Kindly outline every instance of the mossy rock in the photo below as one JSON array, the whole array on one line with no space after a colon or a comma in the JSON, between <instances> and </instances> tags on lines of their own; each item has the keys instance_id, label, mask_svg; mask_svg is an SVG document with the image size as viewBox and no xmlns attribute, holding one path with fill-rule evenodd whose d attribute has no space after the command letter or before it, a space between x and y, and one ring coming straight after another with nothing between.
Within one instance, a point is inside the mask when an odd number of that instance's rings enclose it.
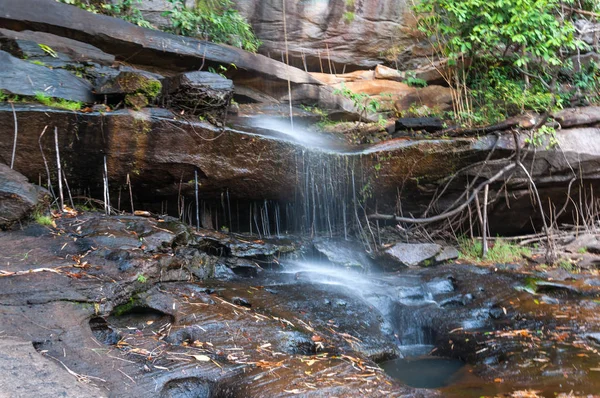
<instances>
[{"instance_id":1,"label":"mossy rock","mask_svg":"<svg viewBox=\"0 0 600 398\"><path fill-rule=\"evenodd\" d=\"M147 97L144 94L140 93L137 93L133 94L129 94L125 96L125 104L129 107L134 109L135 110L139 110L147 106L148 106L149 102Z\"/></svg>"},{"instance_id":2,"label":"mossy rock","mask_svg":"<svg viewBox=\"0 0 600 398\"><path fill-rule=\"evenodd\" d=\"M162 89L162 83L154 75L144 72L124 71L126 72L121 72L116 76L107 79L96 87L96 93L102 95L122 95L141 94L149 100L155 99L160 93Z\"/></svg>"}]
</instances>

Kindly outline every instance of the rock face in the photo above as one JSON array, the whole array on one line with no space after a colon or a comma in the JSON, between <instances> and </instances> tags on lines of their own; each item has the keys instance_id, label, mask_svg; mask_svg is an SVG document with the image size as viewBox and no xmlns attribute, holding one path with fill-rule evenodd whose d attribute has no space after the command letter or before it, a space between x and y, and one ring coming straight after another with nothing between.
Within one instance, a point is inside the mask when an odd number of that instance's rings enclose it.
<instances>
[{"instance_id":1,"label":"rock face","mask_svg":"<svg viewBox=\"0 0 600 398\"><path fill-rule=\"evenodd\" d=\"M0 71L0 90L6 93L24 96L33 96L38 93L42 93L48 96L73 101L78 101L87 103L95 101L92 92L92 87L90 83L64 70L55 70L18 59L4 51L0 51L0 63L3 67Z\"/></svg>"},{"instance_id":2,"label":"rock face","mask_svg":"<svg viewBox=\"0 0 600 398\"><path fill-rule=\"evenodd\" d=\"M25 398L34 395L38 397L77 397L84 398L107 397L107 393L97 388L80 382L73 376L67 373L59 363L44 357L34 349L32 342L14 338L0 338L0 370L4 376L0 380L0 388L4 396L16 398Z\"/></svg>"},{"instance_id":3,"label":"rock face","mask_svg":"<svg viewBox=\"0 0 600 398\"><path fill-rule=\"evenodd\" d=\"M399 57L402 67L411 68L418 62L418 47L411 35L411 29L414 25L414 18L410 12L411 3L404 0L387 0L383 1L367 0L354 1L336 0L325 0L301 2L287 0L285 3L289 53L296 67L303 67L303 58L311 71L322 71L336 73L343 73L344 69L371 68L380 63L386 55L390 58ZM247 17L263 44L260 51L277 59L285 49L282 6L281 1L270 0L266 1L235 1L239 10ZM409 57L413 66L405 62ZM400 49L394 54L393 48Z\"/></svg>"},{"instance_id":4,"label":"rock face","mask_svg":"<svg viewBox=\"0 0 600 398\"><path fill-rule=\"evenodd\" d=\"M30 184L24 176L4 164L0 163L0 228L6 228L30 214L44 199L45 195L45 190Z\"/></svg>"},{"instance_id":5,"label":"rock face","mask_svg":"<svg viewBox=\"0 0 600 398\"><path fill-rule=\"evenodd\" d=\"M16 104L15 109L19 122L19 138L15 169L34 181L46 173L38 142L40 133L46 125L59 128L59 146L71 189L82 194L91 190L94 197L102 198L103 157L107 156L111 197L115 200L121 191L123 208L130 208L126 187L128 175L132 185L135 205L156 206L165 200L176 203L180 194L188 204L194 198L194 174L198 171L200 199L217 201L218 224L213 214L212 226L235 226L231 219L239 219L248 231L248 221L265 213L265 200L272 200L289 208L288 215L275 215L274 203L267 206L270 231L276 231L275 219L279 219L282 228L327 230L351 219L349 207L344 216L343 203L352 203L352 186L359 190L369 186L380 212L394 212L399 186L405 187L402 200L405 211L419 216L428 206L435 189L451 172L483 160L493 147L499 155L513 153L514 145L511 135L501 135L498 144L495 136L470 139L405 141L394 139L354 151L310 148L288 136L226 129L222 131L207 123L189 121L163 109L150 109L140 112L122 110L108 113L95 112L80 114L48 108ZM600 128L575 128L556 132L562 155L555 149L537 148L534 157L532 148L524 162L531 171L544 202L564 203L569 182L580 177L572 171L579 170L587 186L597 187L600 152ZM490 206L490 224L496 233L509 233L527 230L541 221L530 201L527 176L515 171L506 188L510 195L510 203L500 200ZM0 105L0 161L10 162L14 132L12 108ZM449 206L463 191L466 181L477 175L478 167L470 167L453 181L439 207ZM41 140L47 159L55 158L53 140L47 135ZM481 170L481 177L493 176L505 163L491 162ZM315 210L324 203L328 203L329 213ZM264 232L264 228L252 221L252 229ZM491 192L502 187L503 182L491 187ZM56 181L55 170L51 167L52 181ZM571 194L576 195L579 188L574 185ZM321 191L319 183L330 188ZM252 206L248 201L259 201Z\"/></svg>"},{"instance_id":6,"label":"rock face","mask_svg":"<svg viewBox=\"0 0 600 398\"><path fill-rule=\"evenodd\" d=\"M256 86L268 91L277 89L281 93L285 86L269 85L264 81L290 81L294 84L321 84L306 72L292 67L288 68L282 63L261 55L249 53L240 49L143 28L120 19L90 13L76 7L60 3L41 0L5 0L0 11L0 27L19 31L28 29L55 34L93 45L113 55L119 60L176 71L198 70L202 65L206 67L222 65L229 67L235 63L234 80L263 77L255 81Z\"/></svg>"}]
</instances>

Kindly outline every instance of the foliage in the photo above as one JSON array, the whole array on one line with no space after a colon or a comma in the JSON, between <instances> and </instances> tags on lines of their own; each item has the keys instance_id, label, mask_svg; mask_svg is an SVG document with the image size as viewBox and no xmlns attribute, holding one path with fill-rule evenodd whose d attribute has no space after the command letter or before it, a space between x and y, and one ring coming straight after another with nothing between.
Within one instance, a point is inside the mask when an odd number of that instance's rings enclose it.
<instances>
[{"instance_id":1,"label":"foliage","mask_svg":"<svg viewBox=\"0 0 600 398\"><path fill-rule=\"evenodd\" d=\"M140 273L140 274L137 275L136 280L141 283L146 283L148 280L148 278L144 275Z\"/></svg>"},{"instance_id":2,"label":"foliage","mask_svg":"<svg viewBox=\"0 0 600 398\"><path fill-rule=\"evenodd\" d=\"M347 23L349 23L353 22L356 16L354 12L352 11L348 11L343 14L344 21Z\"/></svg>"},{"instance_id":3,"label":"foliage","mask_svg":"<svg viewBox=\"0 0 600 398\"><path fill-rule=\"evenodd\" d=\"M418 15L418 29L427 36L439 56L448 59L449 70L444 72L446 80L458 92L455 100L456 118L470 124L494 123L509 116L529 110L546 111L553 107L561 107L566 98L553 93L559 91L556 81L560 71L567 70L571 67L566 60L568 53L578 49L584 49L586 45L574 37L575 29L572 22L561 13L563 4L572 4L574 0L422 0L413 8ZM580 76L580 82L588 77Z\"/></svg>"},{"instance_id":4,"label":"foliage","mask_svg":"<svg viewBox=\"0 0 600 398\"><path fill-rule=\"evenodd\" d=\"M54 222L51 216L39 213L35 213L33 216L34 221L39 224L43 226L55 226Z\"/></svg>"},{"instance_id":5,"label":"foliage","mask_svg":"<svg viewBox=\"0 0 600 398\"><path fill-rule=\"evenodd\" d=\"M531 250L526 247L520 246L502 239L496 239L491 243L485 260L495 263L508 263L520 261L525 256L531 256ZM481 255L482 253L482 240L474 240L463 237L459 239L459 245L460 259L467 261L476 262L482 261Z\"/></svg>"},{"instance_id":6,"label":"foliage","mask_svg":"<svg viewBox=\"0 0 600 398\"><path fill-rule=\"evenodd\" d=\"M254 34L250 25L242 15L234 9L232 0L197 0L195 9L186 8L185 0L167 0L174 5L172 9L164 12L162 16L166 16L170 19L171 25L170 31L180 35L196 37L220 43L226 43L252 52L256 52L261 43ZM108 2L98 6L88 0L55 0L60 2L73 5L93 13L99 13L120 18L145 28L156 29L152 24L145 19L138 5L143 0L121 0L116 3Z\"/></svg>"},{"instance_id":7,"label":"foliage","mask_svg":"<svg viewBox=\"0 0 600 398\"><path fill-rule=\"evenodd\" d=\"M536 147L540 147L546 143L546 148L548 149L556 147L558 145L558 141L556 135L556 131L554 127L544 125L535 131L532 132L530 137L526 138L525 142Z\"/></svg>"},{"instance_id":8,"label":"foliage","mask_svg":"<svg viewBox=\"0 0 600 398\"><path fill-rule=\"evenodd\" d=\"M28 62L30 62L30 63L41 66L47 67L47 63L46 65L44 62L37 60L33 60Z\"/></svg>"},{"instance_id":9,"label":"foliage","mask_svg":"<svg viewBox=\"0 0 600 398\"><path fill-rule=\"evenodd\" d=\"M216 42L229 44L252 52L256 52L261 43L255 36L249 23L234 8L231 0L199 0L194 9L187 8L184 0L167 0L174 5L171 10L165 11L162 15L170 18L172 32L180 35L197 37Z\"/></svg>"},{"instance_id":10,"label":"foliage","mask_svg":"<svg viewBox=\"0 0 600 398\"><path fill-rule=\"evenodd\" d=\"M0 102L4 102L8 101L9 97L9 95L4 92L5 91L0 90Z\"/></svg>"},{"instance_id":11,"label":"foliage","mask_svg":"<svg viewBox=\"0 0 600 398\"><path fill-rule=\"evenodd\" d=\"M39 47L48 55L54 58L57 58L58 56L55 50L54 50L49 46L42 44L38 44Z\"/></svg>"},{"instance_id":12,"label":"foliage","mask_svg":"<svg viewBox=\"0 0 600 398\"><path fill-rule=\"evenodd\" d=\"M362 93L356 93L351 90L342 84L341 89L335 89L333 92L334 95L340 95L352 101L355 108L359 111L361 118L364 117L367 112L376 113L381 107L381 103L375 99L371 98L368 94Z\"/></svg>"},{"instance_id":13,"label":"foliage","mask_svg":"<svg viewBox=\"0 0 600 398\"><path fill-rule=\"evenodd\" d=\"M530 1L520 0L422 0L414 9L421 14L418 27L420 31L437 39L443 47L444 52L451 60L458 61L462 55L471 55L476 53L487 54L496 59L509 59L515 67L523 67L533 60L548 65L561 65L560 49L575 49L579 45L574 38L575 29L571 22L562 18L560 14L562 3L572 3L572 0L534 0Z\"/></svg>"},{"instance_id":14,"label":"foliage","mask_svg":"<svg viewBox=\"0 0 600 398\"><path fill-rule=\"evenodd\" d=\"M65 100L66 99L55 99L42 92L37 92L34 97L36 101L46 106L59 108L74 111L78 111L83 107L81 102Z\"/></svg>"},{"instance_id":15,"label":"foliage","mask_svg":"<svg viewBox=\"0 0 600 398\"><path fill-rule=\"evenodd\" d=\"M414 73L415 72L410 72L410 71L406 73L406 77L404 81L404 83L412 87L426 87L428 83L427 82L426 80L419 78L416 77Z\"/></svg>"},{"instance_id":16,"label":"foliage","mask_svg":"<svg viewBox=\"0 0 600 398\"><path fill-rule=\"evenodd\" d=\"M55 0L59 2L76 6L92 13L100 13L111 16L120 18L145 28L153 28L155 27L145 20L140 10L136 5L142 2L142 0L120 0L119 2L113 3L108 2L98 6L94 3L87 0Z\"/></svg>"}]
</instances>

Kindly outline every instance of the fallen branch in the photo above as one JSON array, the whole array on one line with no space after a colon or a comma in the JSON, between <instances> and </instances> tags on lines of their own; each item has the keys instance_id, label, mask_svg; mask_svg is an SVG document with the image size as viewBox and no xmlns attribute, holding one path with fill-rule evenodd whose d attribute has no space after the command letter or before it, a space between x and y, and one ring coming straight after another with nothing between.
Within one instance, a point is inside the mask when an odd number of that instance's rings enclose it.
<instances>
[{"instance_id":1,"label":"fallen branch","mask_svg":"<svg viewBox=\"0 0 600 398\"><path fill-rule=\"evenodd\" d=\"M12 154L10 168L13 169L15 158L16 153L16 149L18 133L18 127L16 111L15 112L14 104L11 102L10 104L12 109L14 121L14 138Z\"/></svg>"},{"instance_id":2,"label":"fallen branch","mask_svg":"<svg viewBox=\"0 0 600 398\"><path fill-rule=\"evenodd\" d=\"M475 188L469 197L464 203L452 210L450 210L435 216L422 218L402 217L394 215L388 215L375 213L368 216L369 219L382 220L393 220L399 222L417 224L422 224L435 222L444 220L463 211L476 197L481 189L497 180L516 167L518 163L511 163L503 168L497 173L489 179L483 182Z\"/></svg>"}]
</instances>

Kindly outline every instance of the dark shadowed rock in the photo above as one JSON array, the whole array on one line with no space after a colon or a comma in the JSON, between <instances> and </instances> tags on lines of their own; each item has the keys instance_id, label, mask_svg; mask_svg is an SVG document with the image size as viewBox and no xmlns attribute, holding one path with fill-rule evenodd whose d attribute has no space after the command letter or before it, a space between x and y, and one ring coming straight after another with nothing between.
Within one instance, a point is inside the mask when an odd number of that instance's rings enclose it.
<instances>
[{"instance_id":1,"label":"dark shadowed rock","mask_svg":"<svg viewBox=\"0 0 600 398\"><path fill-rule=\"evenodd\" d=\"M0 90L6 93L24 96L33 96L37 93L43 93L48 96L69 100L89 103L94 101L91 84L67 71L63 70L55 70L18 59L3 51L0 51L0 64L2 67L0 70Z\"/></svg>"},{"instance_id":2,"label":"dark shadowed rock","mask_svg":"<svg viewBox=\"0 0 600 398\"><path fill-rule=\"evenodd\" d=\"M395 121L395 127L396 131L417 130L423 130L429 132L434 132L443 129L443 123L441 119L433 117L403 117L405 118L400 118Z\"/></svg>"},{"instance_id":3,"label":"dark shadowed rock","mask_svg":"<svg viewBox=\"0 0 600 398\"><path fill-rule=\"evenodd\" d=\"M393 246L385 250L385 256L389 259L395 261L401 265L410 267L421 265L436 256L441 251L441 246L437 244L423 244L397 243Z\"/></svg>"},{"instance_id":4,"label":"dark shadowed rock","mask_svg":"<svg viewBox=\"0 0 600 398\"><path fill-rule=\"evenodd\" d=\"M183 110L188 114L195 115L212 114L219 120L223 119L228 105L233 97L233 81L214 73L197 71L184 73L170 79L166 82L163 94L169 107L179 110Z\"/></svg>"},{"instance_id":5,"label":"dark shadowed rock","mask_svg":"<svg viewBox=\"0 0 600 398\"><path fill-rule=\"evenodd\" d=\"M22 219L32 212L40 203L48 192L29 183L26 177L15 171L10 169L7 165L0 163L0 228L5 228Z\"/></svg>"}]
</instances>

